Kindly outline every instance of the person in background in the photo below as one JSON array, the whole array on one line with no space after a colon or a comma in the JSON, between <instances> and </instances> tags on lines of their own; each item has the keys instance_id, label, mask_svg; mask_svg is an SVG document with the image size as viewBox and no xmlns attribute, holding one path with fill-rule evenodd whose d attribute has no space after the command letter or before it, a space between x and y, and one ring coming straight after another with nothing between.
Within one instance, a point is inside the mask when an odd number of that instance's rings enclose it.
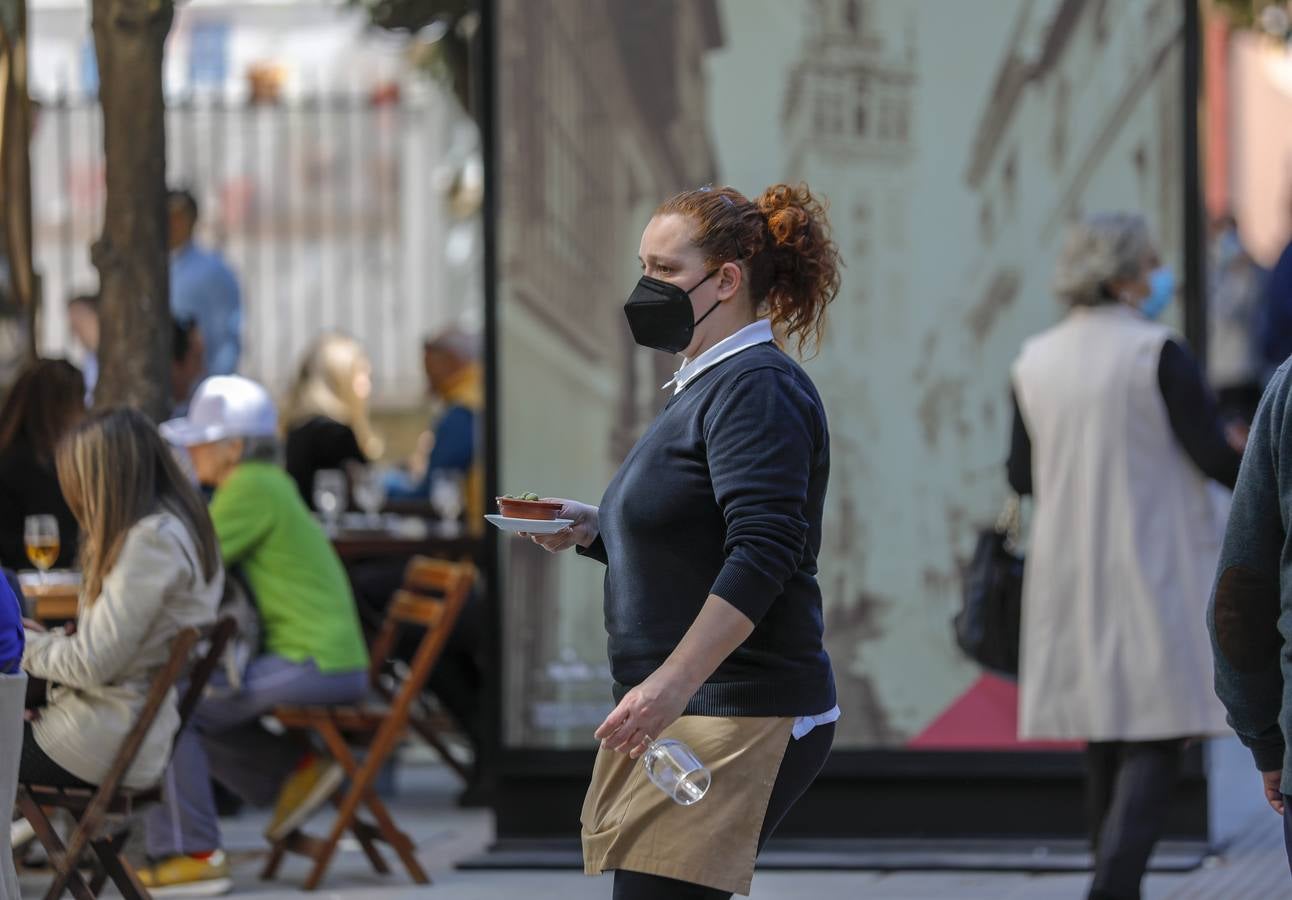
<instances>
[{"instance_id":1,"label":"person in background","mask_svg":"<svg viewBox=\"0 0 1292 900\"><path fill-rule=\"evenodd\" d=\"M1292 353L1292 239L1290 239L1266 278L1262 304L1264 321L1260 344L1264 363L1270 372L1278 368ZM1292 220L1292 192L1288 198L1288 215Z\"/></svg>"},{"instance_id":2,"label":"person in background","mask_svg":"<svg viewBox=\"0 0 1292 900\"><path fill-rule=\"evenodd\" d=\"M99 783L108 773L115 753L142 711L151 682L169 659L174 638L184 628L214 623L225 583L213 529L204 504L176 466L170 452L147 417L134 409L120 408L92 414L60 443L57 456L58 480L84 532L82 602L75 629L51 633L34 623L26 622L23 668L29 676L47 683L44 700L24 725L20 780L55 786L82 788ZM177 693L171 691L124 777L124 786L138 791L158 786L165 771L179 725ZM216 860L224 888L228 888L228 866Z\"/></svg>"},{"instance_id":3,"label":"person in background","mask_svg":"<svg viewBox=\"0 0 1292 900\"><path fill-rule=\"evenodd\" d=\"M1259 344L1259 333L1265 272L1249 255L1242 244L1237 223L1232 214L1219 218L1214 225L1209 264L1208 327L1208 379L1217 397L1220 413L1227 424L1244 432L1251 422L1260 398L1263 373Z\"/></svg>"},{"instance_id":4,"label":"person in background","mask_svg":"<svg viewBox=\"0 0 1292 900\"><path fill-rule=\"evenodd\" d=\"M216 690L203 699L177 743L160 804L147 817L147 852L156 863L139 874L154 896L195 893L219 879L222 842L211 782L212 777L242 800L256 805L278 800L266 834L272 841L287 836L332 795L344 777L340 766L316 759L300 736L274 734L262 726L259 719L281 705L337 705L357 702L368 691L367 651L345 571L325 534L279 463L278 414L265 388L237 375L204 379L194 394L187 417L164 423L161 431L170 443L187 448L199 482L214 488L209 508L224 565L240 569L260 617L265 648L232 683L222 671L212 680Z\"/></svg>"},{"instance_id":5,"label":"person in background","mask_svg":"<svg viewBox=\"0 0 1292 900\"><path fill-rule=\"evenodd\" d=\"M97 294L83 294L74 297L67 302L68 327L82 350L82 354L79 367L82 371L86 385L86 406L91 408L98 377L98 353L100 337L99 298Z\"/></svg>"},{"instance_id":6,"label":"person in background","mask_svg":"<svg viewBox=\"0 0 1292 900\"><path fill-rule=\"evenodd\" d=\"M1286 426L1292 419L1291 363L1284 363L1270 380L1250 431L1248 446L1236 485L1207 619L1212 641L1215 691L1227 710L1230 725L1251 752L1260 775L1265 799L1283 819L1286 853L1292 867L1292 700L1286 688L1292 681L1292 660L1285 650L1292 638L1292 583L1285 563L1292 552L1288 524L1292 519L1292 496L1287 489L1283 462L1292 458L1292 434Z\"/></svg>"},{"instance_id":7,"label":"person in background","mask_svg":"<svg viewBox=\"0 0 1292 900\"><path fill-rule=\"evenodd\" d=\"M172 319L171 394L173 417L180 417L185 414L191 394L202 377L204 366L204 344L200 330L194 321Z\"/></svg>"},{"instance_id":8,"label":"person in background","mask_svg":"<svg viewBox=\"0 0 1292 900\"><path fill-rule=\"evenodd\" d=\"M1020 739L1086 742L1088 820L1096 859L1090 900L1134 900L1162 829L1187 740L1223 731L1224 719L1206 676L1209 652L1202 616L1219 549L1219 517L1209 480L1232 488L1241 458L1227 440L1202 371L1174 333L1156 321L1174 297L1173 272L1162 265L1142 216L1107 212L1088 217L1071 228L1062 246L1054 288L1069 311L1060 323L1026 343L1011 372L1015 406L1008 478L1015 491L1035 498L1024 585L1020 672Z\"/></svg>"},{"instance_id":9,"label":"person in background","mask_svg":"<svg viewBox=\"0 0 1292 900\"><path fill-rule=\"evenodd\" d=\"M434 336L423 343L423 361L430 394L440 407L430 432L422 441L423 448L405 471L393 471L387 485L388 496L397 499L428 500L435 477L442 473L458 480L469 527L475 527L483 515L483 484L478 453L479 416L483 405L483 373L479 361L479 342L476 336L457 329L450 329Z\"/></svg>"},{"instance_id":10,"label":"person in background","mask_svg":"<svg viewBox=\"0 0 1292 900\"><path fill-rule=\"evenodd\" d=\"M62 359L44 359L31 364L16 380L0 412L0 565L13 570L31 567L24 544L25 518L34 515L53 515L59 524L60 550L54 567L63 568L73 565L78 553L78 523L63 493L55 467L56 444L85 416L85 385L79 369Z\"/></svg>"},{"instance_id":11,"label":"person in background","mask_svg":"<svg viewBox=\"0 0 1292 900\"><path fill-rule=\"evenodd\" d=\"M201 247L193 236L199 216L198 203L188 190L171 190L168 195L170 266L170 301L172 314L177 320L196 322L204 340L204 375L230 375L238 370L241 355L242 303L238 280L230 267L216 251Z\"/></svg>"},{"instance_id":12,"label":"person in background","mask_svg":"<svg viewBox=\"0 0 1292 900\"><path fill-rule=\"evenodd\" d=\"M383 449L381 440L373 433L368 414L368 404L372 391L372 366L361 345L355 339L339 334L325 334L313 343L301 364L291 390L287 406L286 470L296 482L302 498L311 506L314 477L319 470L346 469L355 464L362 465L379 457Z\"/></svg>"}]
</instances>

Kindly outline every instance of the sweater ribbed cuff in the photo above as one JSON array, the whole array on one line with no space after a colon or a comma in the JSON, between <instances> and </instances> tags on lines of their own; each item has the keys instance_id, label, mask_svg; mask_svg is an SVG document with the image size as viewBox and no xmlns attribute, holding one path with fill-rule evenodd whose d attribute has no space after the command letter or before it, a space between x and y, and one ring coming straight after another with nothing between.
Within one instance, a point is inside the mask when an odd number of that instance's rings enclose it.
<instances>
[{"instance_id":1,"label":"sweater ribbed cuff","mask_svg":"<svg viewBox=\"0 0 1292 900\"><path fill-rule=\"evenodd\" d=\"M1281 741L1254 743L1248 745L1258 770L1262 772L1279 771L1284 770L1286 749L1285 744Z\"/></svg>"},{"instance_id":2,"label":"sweater ribbed cuff","mask_svg":"<svg viewBox=\"0 0 1292 900\"><path fill-rule=\"evenodd\" d=\"M736 560L728 558L709 591L726 601L757 625L775 600L785 590L782 584L758 571Z\"/></svg>"}]
</instances>

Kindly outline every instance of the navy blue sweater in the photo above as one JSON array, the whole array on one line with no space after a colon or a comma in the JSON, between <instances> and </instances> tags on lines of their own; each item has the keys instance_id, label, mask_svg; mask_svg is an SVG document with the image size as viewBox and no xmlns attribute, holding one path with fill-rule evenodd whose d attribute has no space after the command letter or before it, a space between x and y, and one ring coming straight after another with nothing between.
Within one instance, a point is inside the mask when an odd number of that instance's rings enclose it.
<instances>
[{"instance_id":1,"label":"navy blue sweater","mask_svg":"<svg viewBox=\"0 0 1292 900\"><path fill-rule=\"evenodd\" d=\"M823 713L836 704L830 660L823 646L822 599L816 576L829 463L829 438L823 406L806 372L771 343L749 348L699 374L669 402L627 456L599 505L600 536L584 553L606 563L605 616L616 700L663 664L695 620L710 594L718 595L748 617L755 626L749 638L723 662L687 706L685 714L723 716L796 716Z\"/></svg>"}]
</instances>

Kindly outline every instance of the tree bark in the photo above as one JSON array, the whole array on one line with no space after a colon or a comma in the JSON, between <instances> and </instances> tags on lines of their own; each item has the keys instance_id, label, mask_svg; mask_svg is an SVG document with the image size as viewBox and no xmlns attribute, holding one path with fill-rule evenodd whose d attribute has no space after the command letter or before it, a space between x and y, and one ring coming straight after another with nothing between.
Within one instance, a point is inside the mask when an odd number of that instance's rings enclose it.
<instances>
[{"instance_id":1,"label":"tree bark","mask_svg":"<svg viewBox=\"0 0 1292 900\"><path fill-rule=\"evenodd\" d=\"M169 363L171 338L167 236L164 101L162 89L163 46L173 18L172 0L92 0L92 23L100 81L106 173L106 199L103 232L90 252L100 277L100 376L96 392L96 406L132 405L159 421L170 413Z\"/></svg>"}]
</instances>

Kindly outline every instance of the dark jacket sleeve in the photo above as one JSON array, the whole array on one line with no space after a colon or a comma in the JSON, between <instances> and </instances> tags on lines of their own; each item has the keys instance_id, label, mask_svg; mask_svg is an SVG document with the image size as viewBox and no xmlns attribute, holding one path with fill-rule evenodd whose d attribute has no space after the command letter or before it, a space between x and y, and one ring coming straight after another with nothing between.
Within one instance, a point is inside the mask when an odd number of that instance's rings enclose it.
<instances>
[{"instance_id":1,"label":"dark jacket sleeve","mask_svg":"<svg viewBox=\"0 0 1292 900\"><path fill-rule=\"evenodd\" d=\"M608 566L608 554L602 537L599 534L592 543L586 548L581 547L576 545L575 550L578 555L598 561Z\"/></svg>"},{"instance_id":2,"label":"dark jacket sleeve","mask_svg":"<svg viewBox=\"0 0 1292 900\"><path fill-rule=\"evenodd\" d=\"M1205 382L1201 369L1190 353L1176 341L1167 341L1162 348L1158 370L1158 381L1173 432L1186 453L1203 474L1229 488L1233 488L1238 475L1241 456L1226 440L1214 396Z\"/></svg>"},{"instance_id":3,"label":"dark jacket sleeve","mask_svg":"<svg viewBox=\"0 0 1292 900\"><path fill-rule=\"evenodd\" d=\"M757 624L783 590L802 558L809 527L805 511L811 472L825 426L818 404L786 372L773 368L754 369L735 379L706 415L704 437L713 492L726 522L725 562L710 591L725 600Z\"/></svg>"},{"instance_id":4,"label":"dark jacket sleeve","mask_svg":"<svg viewBox=\"0 0 1292 900\"><path fill-rule=\"evenodd\" d=\"M1237 481L1213 593L1206 617L1214 651L1215 691L1228 711L1230 724L1253 755L1260 771L1283 770L1285 747L1279 720L1283 702L1282 639L1278 626L1283 607L1282 596L1292 585L1281 585L1280 563L1288 540L1282 511L1278 461L1286 430L1287 366L1277 372L1258 410Z\"/></svg>"},{"instance_id":5,"label":"dark jacket sleeve","mask_svg":"<svg viewBox=\"0 0 1292 900\"><path fill-rule=\"evenodd\" d=\"M1021 497L1031 495L1033 488L1032 457L1032 446L1017 398L1017 392L1011 391L1012 407L1012 418L1010 450L1006 465L1008 481L1012 489Z\"/></svg>"},{"instance_id":6,"label":"dark jacket sleeve","mask_svg":"<svg viewBox=\"0 0 1292 900\"><path fill-rule=\"evenodd\" d=\"M1260 344L1261 353L1268 365L1274 367L1281 365L1292 353L1292 243L1289 243L1268 275L1264 287L1262 304L1263 310Z\"/></svg>"}]
</instances>

